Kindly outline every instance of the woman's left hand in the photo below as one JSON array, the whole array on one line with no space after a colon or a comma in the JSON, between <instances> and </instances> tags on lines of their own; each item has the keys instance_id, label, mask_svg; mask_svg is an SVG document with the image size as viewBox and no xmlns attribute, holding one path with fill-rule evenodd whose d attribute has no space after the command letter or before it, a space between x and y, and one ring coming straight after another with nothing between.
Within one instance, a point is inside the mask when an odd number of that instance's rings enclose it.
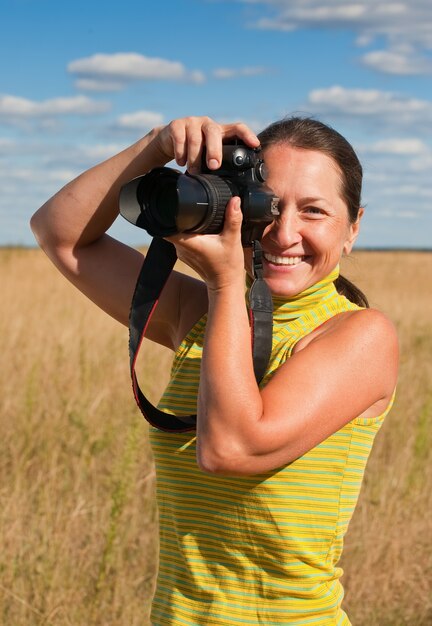
<instances>
[{"instance_id":1,"label":"woman's left hand","mask_svg":"<svg viewBox=\"0 0 432 626\"><path fill-rule=\"evenodd\" d=\"M239 197L234 197L228 202L225 213L223 230L218 234L189 234L183 233L165 238L175 245L178 258L192 268L206 283L208 290L216 291L232 285L244 284L244 258L241 240L241 229L243 216Z\"/></svg>"}]
</instances>

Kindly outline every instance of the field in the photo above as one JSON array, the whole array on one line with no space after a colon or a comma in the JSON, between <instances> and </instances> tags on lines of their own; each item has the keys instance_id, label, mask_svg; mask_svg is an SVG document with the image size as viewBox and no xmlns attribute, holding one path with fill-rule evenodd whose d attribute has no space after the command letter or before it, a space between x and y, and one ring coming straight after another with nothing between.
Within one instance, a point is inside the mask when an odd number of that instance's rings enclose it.
<instances>
[{"instance_id":1,"label":"field","mask_svg":"<svg viewBox=\"0 0 432 626\"><path fill-rule=\"evenodd\" d=\"M38 250L2 249L0 253L1 313L0 317L1 355L0 382L0 529L2 540L0 556L0 624L7 626L146 626L157 560L157 524L154 494L154 472L147 437L147 427L133 400L128 373L127 331L74 291ZM367 292L372 305L385 310L397 326L401 347L401 369L396 403L377 438L368 467L360 500L347 536L343 561L346 608L354 626L426 626L432 624L432 450L432 253L396 252L357 252L343 263L343 272ZM147 344L145 361L140 366L140 380L154 402L167 380L170 355Z\"/></svg>"}]
</instances>

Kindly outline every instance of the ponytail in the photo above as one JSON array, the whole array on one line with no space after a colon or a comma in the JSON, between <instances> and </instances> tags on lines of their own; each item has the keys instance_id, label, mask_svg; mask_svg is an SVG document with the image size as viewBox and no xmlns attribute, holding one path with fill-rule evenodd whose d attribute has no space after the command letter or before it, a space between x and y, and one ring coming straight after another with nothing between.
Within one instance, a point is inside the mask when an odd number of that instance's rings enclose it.
<instances>
[{"instance_id":1,"label":"ponytail","mask_svg":"<svg viewBox=\"0 0 432 626\"><path fill-rule=\"evenodd\" d=\"M369 303L367 298L365 294L354 284L342 275L339 276L334 283L337 290L339 294L344 296L353 303L365 308L369 308Z\"/></svg>"}]
</instances>

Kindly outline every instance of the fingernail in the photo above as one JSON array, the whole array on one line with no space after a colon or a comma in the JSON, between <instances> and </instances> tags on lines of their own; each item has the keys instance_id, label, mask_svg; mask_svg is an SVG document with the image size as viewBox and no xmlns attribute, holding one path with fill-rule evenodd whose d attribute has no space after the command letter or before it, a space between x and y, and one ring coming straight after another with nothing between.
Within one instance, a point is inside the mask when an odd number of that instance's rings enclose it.
<instances>
[{"instance_id":1,"label":"fingernail","mask_svg":"<svg viewBox=\"0 0 432 626\"><path fill-rule=\"evenodd\" d=\"M218 169L219 167L219 163L217 159L210 159L208 162L208 167L211 169Z\"/></svg>"}]
</instances>

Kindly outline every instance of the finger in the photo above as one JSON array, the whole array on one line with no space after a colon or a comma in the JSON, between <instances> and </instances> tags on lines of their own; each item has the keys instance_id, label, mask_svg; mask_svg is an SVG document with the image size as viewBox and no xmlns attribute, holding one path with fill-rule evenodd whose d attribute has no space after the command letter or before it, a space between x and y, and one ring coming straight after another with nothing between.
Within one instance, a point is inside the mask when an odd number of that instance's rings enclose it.
<instances>
[{"instance_id":1,"label":"finger","mask_svg":"<svg viewBox=\"0 0 432 626\"><path fill-rule=\"evenodd\" d=\"M202 130L206 146L206 163L209 169L214 170L220 168L222 161L222 126L210 119L202 125Z\"/></svg>"},{"instance_id":2,"label":"finger","mask_svg":"<svg viewBox=\"0 0 432 626\"><path fill-rule=\"evenodd\" d=\"M174 158L178 165L182 166L186 164L187 156L186 127L184 120L179 119L172 121L169 125L169 129L173 148Z\"/></svg>"},{"instance_id":3,"label":"finger","mask_svg":"<svg viewBox=\"0 0 432 626\"><path fill-rule=\"evenodd\" d=\"M203 148L205 140L204 134L202 129L204 124L208 118L189 118L186 128L187 154L187 168L190 173L198 173L201 169L201 160Z\"/></svg>"},{"instance_id":4,"label":"finger","mask_svg":"<svg viewBox=\"0 0 432 626\"><path fill-rule=\"evenodd\" d=\"M239 196L233 196L228 203L225 210L224 223L223 234L231 234L235 236L235 237L240 236L240 233L243 220L243 216L241 208L241 202Z\"/></svg>"},{"instance_id":5,"label":"finger","mask_svg":"<svg viewBox=\"0 0 432 626\"><path fill-rule=\"evenodd\" d=\"M246 124L240 122L238 123L223 125L222 130L222 135L223 139L229 139L235 137L241 140L247 145L251 147L257 147L261 144L257 136Z\"/></svg>"},{"instance_id":6,"label":"finger","mask_svg":"<svg viewBox=\"0 0 432 626\"><path fill-rule=\"evenodd\" d=\"M238 138L251 147L258 147L260 142L258 138L246 124L240 123L221 125L209 118L204 118L202 125L202 137L206 147L206 163L209 169L215 170L221 167L222 159L222 144L224 139ZM202 143L201 150L193 163L193 158L195 154L188 148L189 155L188 161L196 171L201 165Z\"/></svg>"},{"instance_id":7,"label":"finger","mask_svg":"<svg viewBox=\"0 0 432 626\"><path fill-rule=\"evenodd\" d=\"M241 140L247 145L251 147L258 147L260 143L258 138L248 126L242 123L238 123L225 125L220 125L211 120L207 124L203 125L203 133L205 137L206 145L206 159L207 165L211 170L215 170L221 167L222 161L222 144L228 139L236 138Z\"/></svg>"}]
</instances>

